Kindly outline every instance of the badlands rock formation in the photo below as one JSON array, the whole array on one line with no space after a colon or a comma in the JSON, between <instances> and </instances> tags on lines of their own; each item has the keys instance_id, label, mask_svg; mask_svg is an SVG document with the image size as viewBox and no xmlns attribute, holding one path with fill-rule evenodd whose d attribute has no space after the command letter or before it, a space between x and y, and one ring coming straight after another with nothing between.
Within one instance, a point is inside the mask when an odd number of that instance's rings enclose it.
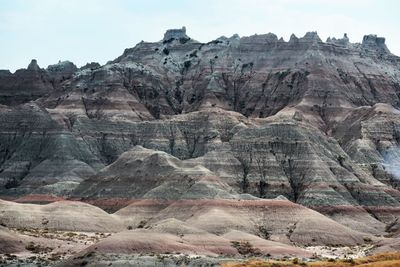
<instances>
[{"instance_id":1,"label":"badlands rock formation","mask_svg":"<svg viewBox=\"0 0 400 267\"><path fill-rule=\"evenodd\" d=\"M74 266L93 257L103 264L119 253L122 265L133 254L148 253L184 253L213 257L220 255L235 257L241 254L243 242L247 242L255 249L249 254L260 255L310 257L310 252L297 246L381 244L380 250L392 250L389 237L397 238L400 209L400 110L400 58L390 53L383 38L367 34L360 43L350 43L346 33L342 39L330 38L324 43L314 31L300 38L292 35L288 42L271 33L246 37L221 37L207 43L201 43L189 37L184 27L167 31L159 42L142 42L127 50L118 58L102 66L93 62L79 68L69 61L60 62L42 69L34 59L27 68L12 72L0 70L0 198L7 200L0 203L1 239L17 252L24 250L17 242L30 242L22 230L115 233L96 244L87 241L84 251L72 257L64 264ZM151 266L151 255L135 259ZM37 204L17 204L9 201L32 203Z\"/></svg>"}]
</instances>

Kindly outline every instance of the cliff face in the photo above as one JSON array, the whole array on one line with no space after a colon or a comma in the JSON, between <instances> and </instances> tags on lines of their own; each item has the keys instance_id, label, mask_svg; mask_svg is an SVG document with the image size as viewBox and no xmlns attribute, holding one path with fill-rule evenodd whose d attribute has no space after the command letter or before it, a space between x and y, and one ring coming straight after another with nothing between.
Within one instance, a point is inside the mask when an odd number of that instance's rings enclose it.
<instances>
[{"instance_id":1,"label":"cliff face","mask_svg":"<svg viewBox=\"0 0 400 267\"><path fill-rule=\"evenodd\" d=\"M368 232L382 232L383 224L393 222L400 212L397 170L399 160L400 122L400 58L390 53L382 38L372 35L365 36L361 44L350 44L347 36L322 42L314 31L301 38L292 35L287 43L272 33L263 35L222 37L207 43L200 43L188 37L184 28L166 32L163 40L154 43L144 42L125 50L121 56L103 66L93 63L79 69L71 62L61 62L42 70L34 60L28 68L12 73L0 71L0 193L2 197L14 198L35 194L81 198L102 205L104 199L160 198L164 199L235 198L235 194L248 193L256 197L273 198L282 195L294 202L316 209L354 228L360 220L372 225ZM156 166L169 166L166 170L154 171L151 162L138 145L159 153L166 152ZM137 159L132 166L127 161L127 155Z\"/></svg>"}]
</instances>

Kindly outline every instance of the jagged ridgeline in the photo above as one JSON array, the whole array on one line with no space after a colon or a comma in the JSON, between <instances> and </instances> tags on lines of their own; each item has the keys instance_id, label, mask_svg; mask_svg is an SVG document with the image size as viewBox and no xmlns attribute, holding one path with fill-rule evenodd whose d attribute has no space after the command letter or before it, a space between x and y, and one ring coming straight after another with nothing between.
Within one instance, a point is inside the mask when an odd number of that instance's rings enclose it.
<instances>
[{"instance_id":1,"label":"jagged ridgeline","mask_svg":"<svg viewBox=\"0 0 400 267\"><path fill-rule=\"evenodd\" d=\"M400 213L398 172L400 132L400 58L390 53L383 38L372 35L365 36L361 43L350 43L347 35L340 39L332 38L323 43L316 32L310 32L301 38L292 35L287 42L271 33L246 37L221 37L205 44L190 38L184 28L167 31L161 41L140 43L128 49L118 58L102 66L94 62L79 68L67 60L42 69L34 59L28 67L14 72L0 70L0 198L46 201L55 197L80 199L110 210L117 210L133 199L257 199L286 198L335 218L340 213L339 221L350 227L372 233L382 232L386 224L393 222Z\"/></svg>"}]
</instances>

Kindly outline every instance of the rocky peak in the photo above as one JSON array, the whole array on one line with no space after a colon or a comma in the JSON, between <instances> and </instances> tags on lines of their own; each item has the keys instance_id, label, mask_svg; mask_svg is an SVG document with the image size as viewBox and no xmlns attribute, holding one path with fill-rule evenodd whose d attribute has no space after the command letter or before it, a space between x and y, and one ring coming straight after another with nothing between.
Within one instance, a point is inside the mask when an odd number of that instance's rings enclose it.
<instances>
[{"instance_id":1,"label":"rocky peak","mask_svg":"<svg viewBox=\"0 0 400 267\"><path fill-rule=\"evenodd\" d=\"M349 41L349 37L348 39L347 33L344 33L344 35L342 39L347 40L348 43Z\"/></svg>"},{"instance_id":2,"label":"rocky peak","mask_svg":"<svg viewBox=\"0 0 400 267\"><path fill-rule=\"evenodd\" d=\"M337 40L337 42L343 45L345 45L349 44L349 39L346 32L345 34L344 32L343 38Z\"/></svg>"},{"instance_id":3,"label":"rocky peak","mask_svg":"<svg viewBox=\"0 0 400 267\"><path fill-rule=\"evenodd\" d=\"M247 37L243 37L239 40L242 42L249 43L274 43L278 42L278 39L276 35L272 33L267 33L269 34L264 34L258 35L260 34L255 34L251 36Z\"/></svg>"},{"instance_id":4,"label":"rocky peak","mask_svg":"<svg viewBox=\"0 0 400 267\"><path fill-rule=\"evenodd\" d=\"M385 38L383 37L377 37L377 35L373 34L369 34L371 35L366 35L363 37L362 46L362 47L367 49L369 50L373 50L377 51L386 52L390 53L390 52L386 46L385 43Z\"/></svg>"},{"instance_id":5,"label":"rocky peak","mask_svg":"<svg viewBox=\"0 0 400 267\"><path fill-rule=\"evenodd\" d=\"M57 64L49 65L46 70L48 74L49 74L51 78L53 83L57 84L71 77L78 70L77 66L73 63L69 61L59 61Z\"/></svg>"},{"instance_id":6,"label":"rocky peak","mask_svg":"<svg viewBox=\"0 0 400 267\"><path fill-rule=\"evenodd\" d=\"M295 34L292 34L290 37L289 43L294 43L298 42L299 39L297 38Z\"/></svg>"},{"instance_id":7,"label":"rocky peak","mask_svg":"<svg viewBox=\"0 0 400 267\"><path fill-rule=\"evenodd\" d=\"M236 33L232 35L229 39L240 39L240 36Z\"/></svg>"},{"instance_id":8,"label":"rocky peak","mask_svg":"<svg viewBox=\"0 0 400 267\"><path fill-rule=\"evenodd\" d=\"M345 34L344 32L344 34L343 38L337 39L334 37L333 38L329 37L327 38L326 43L331 43L339 45L341 45L345 46L349 44L349 39L346 32Z\"/></svg>"},{"instance_id":9,"label":"rocky peak","mask_svg":"<svg viewBox=\"0 0 400 267\"><path fill-rule=\"evenodd\" d=\"M97 64L89 64L94 70L79 71L70 75L65 70L76 67L70 62L61 62L41 70L34 59L28 68L12 74L0 71L0 197L28 201L46 202L52 199L83 199L107 209L124 230L130 226L134 231L124 232L120 235L140 233L145 240L155 227L162 228L156 218L179 218L199 227L193 236L209 240L218 245L215 249L199 248L211 255L237 253L227 235L235 239L246 232L303 245L318 245L333 244L347 246L374 242L390 232L387 228L400 217L400 183L393 172L398 166L400 139L400 79L400 57L363 48L385 46L379 37L367 38L363 44L350 44L346 47L332 43L323 44L315 31L299 39L292 34L289 43L281 43L274 34L256 35L241 38L237 35L202 44L188 38L184 29L167 31L165 41L145 42L127 50L118 59L99 68ZM47 215L36 214L38 209L28 206L36 215L37 221L27 211L15 212L14 206L0 201L0 239L0 254L3 243L1 229L6 227L31 229L33 225L41 229L56 226L65 231L117 232L101 225L91 229L77 229L84 222L60 224ZM172 230L180 236L164 236L168 240L160 246L160 239L153 239L159 249L153 253L180 251L189 252L188 234L182 239L182 231ZM127 244L123 252L152 253L150 243L123 241L112 235L113 244L97 245L99 256L102 248L121 248L120 244ZM63 219L89 213L78 205L75 213L50 204L47 209ZM114 211L130 203L131 213ZM21 222L21 215L29 225L11 225ZM94 213L87 216L89 223L93 217L103 219ZM348 42L346 36L334 42ZM316 227L316 234L304 231ZM280 245L275 251L289 251ZM272 213L274 220L265 220ZM61 201L65 207L71 201ZM304 206L313 208L318 212L313 212ZM323 219L322 213L332 217ZM265 247L265 253L273 250Z\"/></svg>"},{"instance_id":10,"label":"rocky peak","mask_svg":"<svg viewBox=\"0 0 400 267\"><path fill-rule=\"evenodd\" d=\"M306 42L322 42L322 41L318 35L316 31L312 31L314 32L307 32L303 38L300 38L301 41Z\"/></svg>"},{"instance_id":11,"label":"rocky peak","mask_svg":"<svg viewBox=\"0 0 400 267\"><path fill-rule=\"evenodd\" d=\"M37 71L41 69L40 68L38 64L37 65L37 61L36 59L32 59L30 63L27 68L27 70Z\"/></svg>"},{"instance_id":12,"label":"rocky peak","mask_svg":"<svg viewBox=\"0 0 400 267\"><path fill-rule=\"evenodd\" d=\"M186 27L183 26L181 29L171 29L167 30L165 34L164 35L163 41L177 40L181 40L181 39L185 40L186 39L190 39L186 34Z\"/></svg>"},{"instance_id":13,"label":"rocky peak","mask_svg":"<svg viewBox=\"0 0 400 267\"><path fill-rule=\"evenodd\" d=\"M56 64L50 65L47 67L47 71L52 72L75 72L77 69L76 65L73 63L69 61L60 61Z\"/></svg>"},{"instance_id":14,"label":"rocky peak","mask_svg":"<svg viewBox=\"0 0 400 267\"><path fill-rule=\"evenodd\" d=\"M277 35L276 35L272 33L269 33L265 35L265 38L267 42L277 42L278 40Z\"/></svg>"},{"instance_id":15,"label":"rocky peak","mask_svg":"<svg viewBox=\"0 0 400 267\"><path fill-rule=\"evenodd\" d=\"M101 65L97 62L90 62L92 63L88 63L80 68L80 70L90 69L92 70L100 67Z\"/></svg>"},{"instance_id":16,"label":"rocky peak","mask_svg":"<svg viewBox=\"0 0 400 267\"><path fill-rule=\"evenodd\" d=\"M5 76L10 76L13 74L7 69L5 70L0 70L0 77Z\"/></svg>"}]
</instances>

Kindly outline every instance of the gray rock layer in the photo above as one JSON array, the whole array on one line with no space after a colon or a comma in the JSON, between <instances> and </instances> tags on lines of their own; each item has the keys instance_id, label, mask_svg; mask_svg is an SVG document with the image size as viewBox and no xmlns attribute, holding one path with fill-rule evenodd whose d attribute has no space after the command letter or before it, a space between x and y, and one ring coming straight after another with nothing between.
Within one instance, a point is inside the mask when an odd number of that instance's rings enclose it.
<instances>
[{"instance_id":1,"label":"gray rock layer","mask_svg":"<svg viewBox=\"0 0 400 267\"><path fill-rule=\"evenodd\" d=\"M368 222L372 227L363 231L378 232L396 219L400 210L398 185L400 126L400 58L390 53L384 43L385 39L372 35L365 36L361 45L349 43L347 36L322 42L315 32L308 33L301 39L293 35L287 43L274 34L222 37L207 43L197 42L186 35L186 28L168 31L160 42L142 42L124 51L123 55L102 66L92 62L79 69L67 60L42 70L34 59L27 68L12 72L0 71L0 197L15 198L37 195L55 195L89 200L155 198L169 199L228 198L274 198L280 196L322 212L356 229L359 222Z\"/></svg>"}]
</instances>

